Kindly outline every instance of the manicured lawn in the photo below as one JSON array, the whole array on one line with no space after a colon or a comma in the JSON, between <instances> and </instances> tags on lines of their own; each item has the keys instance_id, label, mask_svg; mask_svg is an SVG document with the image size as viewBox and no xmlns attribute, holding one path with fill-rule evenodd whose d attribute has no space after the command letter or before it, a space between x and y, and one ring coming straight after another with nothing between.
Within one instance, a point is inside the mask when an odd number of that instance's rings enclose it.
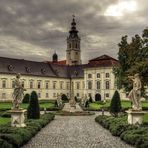
<instances>
[{"instance_id":1,"label":"manicured lawn","mask_svg":"<svg viewBox=\"0 0 148 148\"><path fill-rule=\"evenodd\" d=\"M143 121L144 119L144 122L148 123L148 114L145 114L144 117Z\"/></svg>"},{"instance_id":2,"label":"manicured lawn","mask_svg":"<svg viewBox=\"0 0 148 148\"><path fill-rule=\"evenodd\" d=\"M7 110L11 109L12 105L12 103L5 103L1 102L0 105L0 110L3 109L9 109ZM55 107L54 106L54 104L50 102L46 103L40 103L40 107L47 108ZM23 103L22 105L21 103L21 108L27 109L28 105L28 104Z\"/></svg>"},{"instance_id":3,"label":"manicured lawn","mask_svg":"<svg viewBox=\"0 0 148 148\"><path fill-rule=\"evenodd\" d=\"M10 118L6 118L0 117L0 125L2 125L6 124L12 120Z\"/></svg>"},{"instance_id":4,"label":"manicured lawn","mask_svg":"<svg viewBox=\"0 0 148 148\"><path fill-rule=\"evenodd\" d=\"M97 103L99 102L94 102L89 104L89 109L92 109L97 110L101 108L102 107L109 107L110 105L110 101L107 101L104 105L102 104ZM122 108L131 108L131 102L129 101L123 101L121 102ZM144 101L146 102L142 102L142 106L144 107L148 107L148 102Z\"/></svg>"}]
</instances>

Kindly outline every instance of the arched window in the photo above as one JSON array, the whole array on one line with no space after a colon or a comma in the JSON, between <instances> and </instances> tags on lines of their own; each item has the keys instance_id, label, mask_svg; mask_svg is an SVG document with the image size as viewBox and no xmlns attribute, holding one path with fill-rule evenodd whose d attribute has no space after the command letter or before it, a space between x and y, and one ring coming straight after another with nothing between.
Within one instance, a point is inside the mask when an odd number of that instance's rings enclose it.
<instances>
[{"instance_id":1,"label":"arched window","mask_svg":"<svg viewBox=\"0 0 148 148\"><path fill-rule=\"evenodd\" d=\"M75 47L77 48L78 47L76 42Z\"/></svg>"},{"instance_id":2,"label":"arched window","mask_svg":"<svg viewBox=\"0 0 148 148\"><path fill-rule=\"evenodd\" d=\"M100 78L100 73L97 73L97 78Z\"/></svg>"},{"instance_id":3,"label":"arched window","mask_svg":"<svg viewBox=\"0 0 148 148\"><path fill-rule=\"evenodd\" d=\"M110 85L109 81L106 81L106 89L110 89Z\"/></svg>"},{"instance_id":4,"label":"arched window","mask_svg":"<svg viewBox=\"0 0 148 148\"><path fill-rule=\"evenodd\" d=\"M101 88L101 84L100 81L97 81L97 86L96 84L97 89L100 89Z\"/></svg>"},{"instance_id":5,"label":"arched window","mask_svg":"<svg viewBox=\"0 0 148 148\"><path fill-rule=\"evenodd\" d=\"M71 48L71 43L69 43L69 48Z\"/></svg>"},{"instance_id":6,"label":"arched window","mask_svg":"<svg viewBox=\"0 0 148 148\"><path fill-rule=\"evenodd\" d=\"M30 89L33 89L33 81L30 81Z\"/></svg>"},{"instance_id":7,"label":"arched window","mask_svg":"<svg viewBox=\"0 0 148 148\"><path fill-rule=\"evenodd\" d=\"M90 81L88 81L88 89L92 89L92 82Z\"/></svg>"}]
</instances>

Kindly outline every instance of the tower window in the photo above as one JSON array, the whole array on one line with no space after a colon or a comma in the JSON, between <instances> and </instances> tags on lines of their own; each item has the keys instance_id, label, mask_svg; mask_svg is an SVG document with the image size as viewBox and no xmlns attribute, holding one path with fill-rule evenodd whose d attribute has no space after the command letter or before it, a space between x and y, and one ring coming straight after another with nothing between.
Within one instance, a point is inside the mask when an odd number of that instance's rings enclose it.
<instances>
[{"instance_id":1,"label":"tower window","mask_svg":"<svg viewBox=\"0 0 148 148\"><path fill-rule=\"evenodd\" d=\"M76 49L78 47L76 42Z\"/></svg>"},{"instance_id":2,"label":"tower window","mask_svg":"<svg viewBox=\"0 0 148 148\"><path fill-rule=\"evenodd\" d=\"M69 45L69 48L71 48L71 42Z\"/></svg>"},{"instance_id":3,"label":"tower window","mask_svg":"<svg viewBox=\"0 0 148 148\"><path fill-rule=\"evenodd\" d=\"M78 55L78 52L76 52L76 55Z\"/></svg>"}]
</instances>

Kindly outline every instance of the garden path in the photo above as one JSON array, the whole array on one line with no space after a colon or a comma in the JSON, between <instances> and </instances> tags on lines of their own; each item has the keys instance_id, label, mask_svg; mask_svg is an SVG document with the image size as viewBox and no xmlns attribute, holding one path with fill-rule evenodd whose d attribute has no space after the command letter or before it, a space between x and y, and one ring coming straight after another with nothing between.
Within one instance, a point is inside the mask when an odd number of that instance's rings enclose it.
<instances>
[{"instance_id":1,"label":"garden path","mask_svg":"<svg viewBox=\"0 0 148 148\"><path fill-rule=\"evenodd\" d=\"M54 120L44 128L22 148L132 148L131 146L126 144L118 138L111 135L110 132L103 128L97 123L94 121L95 115L91 116L56 116Z\"/></svg>"}]
</instances>

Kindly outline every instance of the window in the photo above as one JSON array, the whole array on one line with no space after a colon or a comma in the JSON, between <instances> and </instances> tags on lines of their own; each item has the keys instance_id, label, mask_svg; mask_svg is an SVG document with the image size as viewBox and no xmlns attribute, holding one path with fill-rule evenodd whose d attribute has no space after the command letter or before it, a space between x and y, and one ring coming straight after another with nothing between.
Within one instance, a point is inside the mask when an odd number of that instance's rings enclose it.
<instances>
[{"instance_id":1,"label":"window","mask_svg":"<svg viewBox=\"0 0 148 148\"><path fill-rule=\"evenodd\" d=\"M77 42L75 47L77 48L78 47L77 44Z\"/></svg>"},{"instance_id":2,"label":"window","mask_svg":"<svg viewBox=\"0 0 148 148\"><path fill-rule=\"evenodd\" d=\"M6 93L2 93L2 99L6 99Z\"/></svg>"},{"instance_id":3,"label":"window","mask_svg":"<svg viewBox=\"0 0 148 148\"><path fill-rule=\"evenodd\" d=\"M106 78L109 78L110 77L109 73L106 73Z\"/></svg>"},{"instance_id":4,"label":"window","mask_svg":"<svg viewBox=\"0 0 148 148\"><path fill-rule=\"evenodd\" d=\"M37 88L40 89L41 87L41 82L39 80L37 83Z\"/></svg>"},{"instance_id":5,"label":"window","mask_svg":"<svg viewBox=\"0 0 148 148\"><path fill-rule=\"evenodd\" d=\"M50 97L49 96L48 92L47 94L46 92L46 98Z\"/></svg>"},{"instance_id":6,"label":"window","mask_svg":"<svg viewBox=\"0 0 148 148\"><path fill-rule=\"evenodd\" d=\"M92 82L90 80L88 83L88 89L92 89Z\"/></svg>"},{"instance_id":7,"label":"window","mask_svg":"<svg viewBox=\"0 0 148 148\"><path fill-rule=\"evenodd\" d=\"M100 81L97 81L97 89L100 89L101 88L101 84Z\"/></svg>"},{"instance_id":8,"label":"window","mask_svg":"<svg viewBox=\"0 0 148 148\"><path fill-rule=\"evenodd\" d=\"M106 89L110 89L110 86L108 85L110 85L108 80L107 82L106 80Z\"/></svg>"},{"instance_id":9,"label":"window","mask_svg":"<svg viewBox=\"0 0 148 148\"><path fill-rule=\"evenodd\" d=\"M100 73L97 73L97 78L100 78Z\"/></svg>"},{"instance_id":10,"label":"window","mask_svg":"<svg viewBox=\"0 0 148 148\"><path fill-rule=\"evenodd\" d=\"M105 93L107 94L104 96L109 97L109 93Z\"/></svg>"},{"instance_id":11,"label":"window","mask_svg":"<svg viewBox=\"0 0 148 148\"><path fill-rule=\"evenodd\" d=\"M49 87L49 83L47 81L45 84L45 88L48 89Z\"/></svg>"},{"instance_id":12,"label":"window","mask_svg":"<svg viewBox=\"0 0 148 148\"><path fill-rule=\"evenodd\" d=\"M79 97L79 93L77 93L77 97Z\"/></svg>"},{"instance_id":13,"label":"window","mask_svg":"<svg viewBox=\"0 0 148 148\"><path fill-rule=\"evenodd\" d=\"M15 88L15 81L12 81L12 88Z\"/></svg>"},{"instance_id":14,"label":"window","mask_svg":"<svg viewBox=\"0 0 148 148\"><path fill-rule=\"evenodd\" d=\"M30 81L30 89L33 89L33 81Z\"/></svg>"},{"instance_id":15,"label":"window","mask_svg":"<svg viewBox=\"0 0 148 148\"><path fill-rule=\"evenodd\" d=\"M54 81L53 84L53 89L56 89L56 81Z\"/></svg>"},{"instance_id":16,"label":"window","mask_svg":"<svg viewBox=\"0 0 148 148\"><path fill-rule=\"evenodd\" d=\"M80 83L78 82L76 82L76 89L80 89Z\"/></svg>"},{"instance_id":17,"label":"window","mask_svg":"<svg viewBox=\"0 0 148 148\"><path fill-rule=\"evenodd\" d=\"M78 55L78 52L74 53L77 55Z\"/></svg>"},{"instance_id":18,"label":"window","mask_svg":"<svg viewBox=\"0 0 148 148\"><path fill-rule=\"evenodd\" d=\"M6 80L3 80L2 83L2 88L6 88Z\"/></svg>"},{"instance_id":19,"label":"window","mask_svg":"<svg viewBox=\"0 0 148 148\"><path fill-rule=\"evenodd\" d=\"M63 89L63 83L65 82L61 81L60 82L60 89Z\"/></svg>"},{"instance_id":20,"label":"window","mask_svg":"<svg viewBox=\"0 0 148 148\"><path fill-rule=\"evenodd\" d=\"M92 74L88 74L88 78L92 78Z\"/></svg>"},{"instance_id":21,"label":"window","mask_svg":"<svg viewBox=\"0 0 148 148\"><path fill-rule=\"evenodd\" d=\"M38 98L41 98L41 93L38 93Z\"/></svg>"},{"instance_id":22,"label":"window","mask_svg":"<svg viewBox=\"0 0 148 148\"><path fill-rule=\"evenodd\" d=\"M69 43L69 48L71 48L71 43Z\"/></svg>"}]
</instances>

